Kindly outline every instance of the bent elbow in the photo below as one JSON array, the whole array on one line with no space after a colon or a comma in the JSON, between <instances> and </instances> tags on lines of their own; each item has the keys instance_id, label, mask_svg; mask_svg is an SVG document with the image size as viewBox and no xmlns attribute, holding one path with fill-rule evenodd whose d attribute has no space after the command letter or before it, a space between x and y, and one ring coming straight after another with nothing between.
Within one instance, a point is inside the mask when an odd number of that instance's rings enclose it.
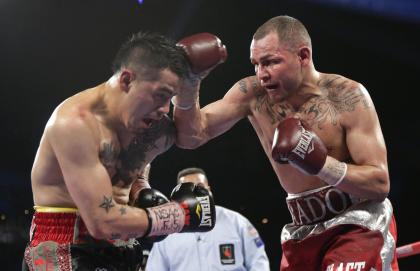
<instances>
[{"instance_id":1,"label":"bent elbow","mask_svg":"<svg viewBox=\"0 0 420 271\"><path fill-rule=\"evenodd\" d=\"M109 227L107 226L108 224L104 221L100 219L91 219L87 220L84 220L85 225L89 235L96 239L109 239L111 235Z\"/></svg>"},{"instance_id":2,"label":"bent elbow","mask_svg":"<svg viewBox=\"0 0 420 271\"><path fill-rule=\"evenodd\" d=\"M104 226L102 224L102 226L98 224L99 225L96 225L86 226L89 233L93 238L98 239L109 239L109 236Z\"/></svg>"},{"instance_id":3,"label":"bent elbow","mask_svg":"<svg viewBox=\"0 0 420 271\"><path fill-rule=\"evenodd\" d=\"M186 137L178 136L176 139L175 143L177 147L184 149L195 149L199 147L204 144L208 140L203 140L198 137L193 137L193 136L185 138Z\"/></svg>"},{"instance_id":4,"label":"bent elbow","mask_svg":"<svg viewBox=\"0 0 420 271\"><path fill-rule=\"evenodd\" d=\"M187 141L178 141L178 139L175 143L177 147L181 148L182 149L190 149L190 150L198 148L201 144L196 143L195 144L193 140Z\"/></svg>"},{"instance_id":5,"label":"bent elbow","mask_svg":"<svg viewBox=\"0 0 420 271\"><path fill-rule=\"evenodd\" d=\"M389 194L389 190L390 192L389 188L385 188L387 189L383 189L379 195L381 201L385 200L388 196Z\"/></svg>"},{"instance_id":6,"label":"bent elbow","mask_svg":"<svg viewBox=\"0 0 420 271\"><path fill-rule=\"evenodd\" d=\"M376 200L381 202L382 201L383 201L387 198L389 193L387 192L381 192L377 194L376 199Z\"/></svg>"},{"instance_id":7,"label":"bent elbow","mask_svg":"<svg viewBox=\"0 0 420 271\"><path fill-rule=\"evenodd\" d=\"M376 183L375 188L376 192L375 199L379 201L383 201L384 200L388 197L390 190L390 181L388 171L386 166L382 166L381 168L380 166L376 176Z\"/></svg>"},{"instance_id":8,"label":"bent elbow","mask_svg":"<svg viewBox=\"0 0 420 271\"><path fill-rule=\"evenodd\" d=\"M386 199L388 196L390 191L390 187L389 180L387 179L385 180L380 180L377 189L376 198L378 201L382 201Z\"/></svg>"}]
</instances>

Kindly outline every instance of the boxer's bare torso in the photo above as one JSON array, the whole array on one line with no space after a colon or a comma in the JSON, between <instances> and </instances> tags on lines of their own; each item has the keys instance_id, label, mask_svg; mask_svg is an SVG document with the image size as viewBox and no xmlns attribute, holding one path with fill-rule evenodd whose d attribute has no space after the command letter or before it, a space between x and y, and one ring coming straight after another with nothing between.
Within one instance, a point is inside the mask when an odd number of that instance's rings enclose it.
<instances>
[{"instance_id":1,"label":"boxer's bare torso","mask_svg":"<svg viewBox=\"0 0 420 271\"><path fill-rule=\"evenodd\" d=\"M35 206L76 207L67 187L55 152L50 142L51 133L59 122L65 120L81 121L86 123L90 129L89 138L82 137L77 140L94 141L95 151L100 162L106 169L112 184L113 198L118 204L127 204L132 183L136 180L147 164L151 162L156 156L165 151L173 144L175 132L173 123L166 115L159 120L150 120L150 127L141 129L136 133L119 134L113 129L113 125L106 121L107 111L104 106L102 94L103 85L87 90L69 98L57 107L47 124L42 137L32 170L32 186ZM76 155L79 150L73 149L69 155ZM90 182L81 178L80 182ZM70 128L67 133L73 133ZM80 136L74 133L75 137Z\"/></svg>"},{"instance_id":2,"label":"boxer's bare torso","mask_svg":"<svg viewBox=\"0 0 420 271\"><path fill-rule=\"evenodd\" d=\"M260 87L255 77L246 78L239 84L241 92L251 92L252 94L245 93L245 95L253 95L250 99L250 113L248 117L257 134L262 145L284 189L290 193L296 193L324 186L324 182L317 177L305 174L288 164L280 164L274 161L271 156L271 151L273 140L274 130L281 121L289 117L298 117L306 121L325 144L329 155L341 161L352 162L347 146L345 132L348 117L356 110L367 110L373 106L368 100L359 84L341 76L329 74L321 74L316 89L299 97L279 102L274 102L264 89ZM295 100L299 106L292 105Z\"/></svg>"},{"instance_id":3,"label":"boxer's bare torso","mask_svg":"<svg viewBox=\"0 0 420 271\"><path fill-rule=\"evenodd\" d=\"M184 110L175 109L175 120L178 130L177 143L180 147L189 148L194 148L227 131L238 121L244 117L248 117L281 184L287 193L296 194L328 185L317 176L304 173L289 164L280 164L274 161L271 154L274 132L279 122L289 117L297 117L307 122L325 145L329 156L349 164L346 177L348 181L340 186L345 191L361 198L383 199L389 188L387 168L386 149L379 122L373 103L367 91L361 84L339 75L314 72L302 87L286 92L275 87L276 91L270 91L269 87L262 87L256 76L247 77L235 83L223 98L204 107L200 111Z\"/></svg>"}]
</instances>

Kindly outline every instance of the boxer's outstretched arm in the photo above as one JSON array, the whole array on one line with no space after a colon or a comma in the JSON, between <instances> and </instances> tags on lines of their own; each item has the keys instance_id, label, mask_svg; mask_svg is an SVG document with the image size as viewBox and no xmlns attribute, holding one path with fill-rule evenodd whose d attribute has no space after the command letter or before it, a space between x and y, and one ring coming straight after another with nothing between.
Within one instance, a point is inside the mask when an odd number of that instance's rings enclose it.
<instances>
[{"instance_id":1,"label":"boxer's outstretched arm","mask_svg":"<svg viewBox=\"0 0 420 271\"><path fill-rule=\"evenodd\" d=\"M232 86L223 98L208 105L201 109L198 99L195 104L196 105L186 110L174 106L174 119L177 130L176 145L182 148L193 149L205 143L211 139L229 130L236 122L250 114L250 102L254 94L252 91L245 93L239 89L244 83L251 84L251 76L241 80Z\"/></svg>"},{"instance_id":2,"label":"boxer's outstretched arm","mask_svg":"<svg viewBox=\"0 0 420 271\"><path fill-rule=\"evenodd\" d=\"M363 86L359 84L359 90L362 94L364 98L364 103L358 103L355 107L354 112L343 113L349 116L343 116L341 123L346 131L346 138L347 144L353 163L349 164L345 178L343 182L338 187L347 192L358 197L382 200L388 195L390 187L387 159L387 154L386 147L378 118L374 105L367 91Z\"/></svg>"},{"instance_id":3,"label":"boxer's outstretched arm","mask_svg":"<svg viewBox=\"0 0 420 271\"><path fill-rule=\"evenodd\" d=\"M122 238L142 236L148 227L148 220L146 212L142 209L132 207L116 203L113 197L112 186L110 178L106 169L99 160L99 144L98 139L92 131L93 129L85 119L69 117L65 119L61 118L49 127L49 139L61 169L67 190L79 211L85 223L90 234L94 237L100 239L118 239Z\"/></svg>"}]
</instances>

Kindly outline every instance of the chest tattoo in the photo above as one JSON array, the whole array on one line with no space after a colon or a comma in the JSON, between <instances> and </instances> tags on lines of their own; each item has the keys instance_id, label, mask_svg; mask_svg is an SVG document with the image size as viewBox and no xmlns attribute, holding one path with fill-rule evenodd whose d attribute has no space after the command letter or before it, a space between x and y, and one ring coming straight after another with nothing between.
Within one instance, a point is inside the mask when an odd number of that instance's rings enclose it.
<instances>
[{"instance_id":1,"label":"chest tattoo","mask_svg":"<svg viewBox=\"0 0 420 271\"><path fill-rule=\"evenodd\" d=\"M251 88L256 98L255 106L254 110L260 113L266 114L269 116L271 124L273 124L285 118L287 113L288 107L283 104L276 104L271 101L269 97L264 90L258 83L258 82L255 78L250 81ZM241 91L247 93L247 88L245 83L240 83L245 80L241 80L239 83Z\"/></svg>"},{"instance_id":2,"label":"chest tattoo","mask_svg":"<svg viewBox=\"0 0 420 271\"><path fill-rule=\"evenodd\" d=\"M277 104L271 101L268 95L264 92L260 92L256 95L256 99L255 110L258 112L267 114L267 115L270 119L271 124L274 124L286 118L288 112L291 112L291 107L288 105L283 103Z\"/></svg>"},{"instance_id":3,"label":"chest tattoo","mask_svg":"<svg viewBox=\"0 0 420 271\"><path fill-rule=\"evenodd\" d=\"M102 163L105 167L108 170L115 167L117 160L119 152L115 146L110 142L103 142L101 146L99 153L99 158Z\"/></svg>"},{"instance_id":4,"label":"chest tattoo","mask_svg":"<svg viewBox=\"0 0 420 271\"><path fill-rule=\"evenodd\" d=\"M175 136L175 128L172 121L157 121L149 128L136 135L126 148L122 148L118 156L118 162L116 166L116 172L112 178L112 184L115 185L120 182L122 182L124 186L129 184L135 180L140 172L148 162L147 157L148 154L153 151L160 153L167 150L173 144ZM159 139L163 139L163 146L156 144Z\"/></svg>"}]
</instances>

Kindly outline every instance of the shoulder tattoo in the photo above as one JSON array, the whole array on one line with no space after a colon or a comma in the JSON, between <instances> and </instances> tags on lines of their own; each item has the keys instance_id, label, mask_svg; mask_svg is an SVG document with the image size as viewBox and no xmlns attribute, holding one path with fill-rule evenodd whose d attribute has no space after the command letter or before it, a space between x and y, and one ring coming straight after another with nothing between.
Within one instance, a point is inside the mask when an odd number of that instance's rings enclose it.
<instances>
[{"instance_id":1,"label":"shoulder tattoo","mask_svg":"<svg viewBox=\"0 0 420 271\"><path fill-rule=\"evenodd\" d=\"M240 91L244 93L247 93L248 91L246 81L247 80L243 79L238 82L239 88Z\"/></svg>"},{"instance_id":2,"label":"shoulder tattoo","mask_svg":"<svg viewBox=\"0 0 420 271\"><path fill-rule=\"evenodd\" d=\"M248 93L249 89L252 90L253 93L256 94L263 91L259 84L258 85L258 80L254 77L252 78L248 78L242 79L238 82L239 88L239 90L245 94Z\"/></svg>"},{"instance_id":3,"label":"shoulder tattoo","mask_svg":"<svg viewBox=\"0 0 420 271\"><path fill-rule=\"evenodd\" d=\"M355 84L348 80L337 76L326 80L320 80L318 84L321 90L325 92L325 96L313 98L306 103L299 111L304 113L308 117L308 121L310 121L320 129L321 129L326 122L330 122L333 126L337 125L337 119L341 113L349 112L353 112L358 105L362 105L366 109L370 107L366 99L366 97L361 88L356 86Z\"/></svg>"}]
</instances>

